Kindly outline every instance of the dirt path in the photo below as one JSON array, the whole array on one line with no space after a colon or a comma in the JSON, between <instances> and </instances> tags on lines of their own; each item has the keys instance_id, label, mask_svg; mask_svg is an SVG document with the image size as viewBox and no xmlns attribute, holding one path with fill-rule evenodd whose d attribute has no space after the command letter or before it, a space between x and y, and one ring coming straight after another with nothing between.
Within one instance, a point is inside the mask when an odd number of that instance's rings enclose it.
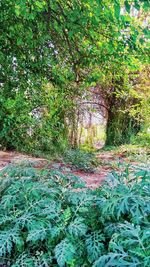
<instances>
[{"instance_id":1,"label":"dirt path","mask_svg":"<svg viewBox=\"0 0 150 267\"><path fill-rule=\"evenodd\" d=\"M10 153L6 152L0 151L0 170L1 170L10 163L11 163L11 162L14 158L15 157L19 154L15 152L8 152Z\"/></svg>"},{"instance_id":2,"label":"dirt path","mask_svg":"<svg viewBox=\"0 0 150 267\"><path fill-rule=\"evenodd\" d=\"M31 161L34 167L37 168L50 168L64 171L69 173L70 172L82 178L86 183L87 187L92 188L97 188L106 178L108 174L111 170L115 168L113 165L113 161L115 166L116 157L113 152L102 152L97 155L98 160L99 158L100 164L95 173L88 173L80 171L73 171L69 168L68 168L63 164L59 162L58 163L54 162L50 163L45 159L41 158L37 158L15 152L6 152L0 151L0 170L1 170L6 166L11 163L18 163L24 161ZM110 164L111 162L112 166Z\"/></svg>"},{"instance_id":3,"label":"dirt path","mask_svg":"<svg viewBox=\"0 0 150 267\"><path fill-rule=\"evenodd\" d=\"M37 169L38 167L42 168L48 164L48 161L46 159L42 158L37 158L33 157L23 154L16 152L8 152L0 151L0 170L1 170L6 166L11 163L18 163L24 161L30 161L35 164L34 165Z\"/></svg>"}]
</instances>

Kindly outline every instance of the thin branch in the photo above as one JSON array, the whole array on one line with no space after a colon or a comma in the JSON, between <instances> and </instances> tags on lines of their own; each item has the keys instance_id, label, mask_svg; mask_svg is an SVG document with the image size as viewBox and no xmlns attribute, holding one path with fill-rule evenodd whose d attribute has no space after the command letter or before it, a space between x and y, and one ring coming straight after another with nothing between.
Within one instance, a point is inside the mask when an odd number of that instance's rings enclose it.
<instances>
[{"instance_id":1,"label":"thin branch","mask_svg":"<svg viewBox=\"0 0 150 267\"><path fill-rule=\"evenodd\" d=\"M109 111L109 108L103 104L101 103L90 101L85 101L87 102L82 102L82 104L92 104L97 105L104 108L108 111Z\"/></svg>"}]
</instances>

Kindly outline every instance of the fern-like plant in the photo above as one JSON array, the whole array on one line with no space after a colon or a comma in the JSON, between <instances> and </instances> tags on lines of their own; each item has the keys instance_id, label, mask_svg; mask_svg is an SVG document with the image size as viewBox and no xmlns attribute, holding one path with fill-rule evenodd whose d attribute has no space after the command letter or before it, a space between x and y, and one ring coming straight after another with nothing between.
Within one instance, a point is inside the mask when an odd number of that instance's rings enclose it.
<instances>
[{"instance_id":1,"label":"fern-like plant","mask_svg":"<svg viewBox=\"0 0 150 267\"><path fill-rule=\"evenodd\" d=\"M132 266L146 267L150 266L150 248L149 244L150 236L150 179L149 172L136 170L131 173L129 168L121 173L112 173L105 183L98 190L92 190L86 189L82 180L75 176L71 175L65 175L57 171L45 170L40 171L26 165L15 166L11 165L0 172L0 265L10 267L48 267L52 266L69 267L78 267L82 266L87 267L117 267Z\"/></svg>"}]
</instances>

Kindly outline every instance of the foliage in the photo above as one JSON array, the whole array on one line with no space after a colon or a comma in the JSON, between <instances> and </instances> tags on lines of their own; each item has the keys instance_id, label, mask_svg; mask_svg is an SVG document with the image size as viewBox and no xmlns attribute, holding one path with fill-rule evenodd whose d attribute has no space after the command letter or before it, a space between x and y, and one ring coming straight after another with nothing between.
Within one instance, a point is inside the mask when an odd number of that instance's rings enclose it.
<instances>
[{"instance_id":1,"label":"foliage","mask_svg":"<svg viewBox=\"0 0 150 267\"><path fill-rule=\"evenodd\" d=\"M64 128L64 116L62 112L60 114L60 107L62 102L63 96L59 96L57 90L50 83L40 91L38 96L31 97L30 93L24 97L24 94L17 94L14 99L1 97L0 100L2 106L0 114L0 142L3 148L20 150L36 154L40 151L44 151L46 155L46 153L54 152L57 148L58 151L63 151L67 144L65 134L66 132ZM64 100L63 105L64 109L67 107Z\"/></svg>"},{"instance_id":2,"label":"foliage","mask_svg":"<svg viewBox=\"0 0 150 267\"><path fill-rule=\"evenodd\" d=\"M113 93L107 92L106 97L108 99L109 109L108 115L107 134L107 145L117 145L126 144L132 142L137 133L141 132L144 128L149 128L149 116L150 112L149 107L150 88L149 77L149 64L142 64L134 59L134 61L137 66L137 70L135 70L133 66L129 66L126 69L125 66L122 66L122 72L118 71L118 75L113 77L113 83L110 79L110 82L112 85L110 90L113 90Z\"/></svg>"},{"instance_id":3,"label":"foliage","mask_svg":"<svg viewBox=\"0 0 150 267\"><path fill-rule=\"evenodd\" d=\"M94 0L78 1L74 0L70 3L61 0L55 1L44 0L38 1L18 1L2 0L0 3L1 12L0 17L1 33L0 72L0 103L1 107L0 118L0 141L2 146L6 148L27 149L31 151L50 149L54 146L58 147L65 146L62 141L67 135L67 128L64 116L73 120L74 116L74 106L79 95L83 95L83 91L88 87L100 83L102 88L102 93L108 101L108 96L114 95L113 88L117 92L126 92L126 87L120 83L120 77L127 70L127 77L130 71L135 71L139 68L138 61L146 62L148 53L147 43L149 31L147 25L143 24L143 21L146 17L149 6L149 1L124 1L118 0L114 1L108 0L98 1ZM45 105L48 115L43 116L42 126L33 118L30 115L34 110ZM56 96L53 89L50 96L46 90L43 94L43 88L50 84L55 88ZM131 11L133 7L136 12L143 11L140 19L132 16ZM30 128L35 130L31 139L27 133ZM109 100L108 105L114 102ZM113 85L113 80L115 80L115 88ZM116 106L116 101L111 105ZM124 5L124 13L121 12Z\"/></svg>"},{"instance_id":4,"label":"foliage","mask_svg":"<svg viewBox=\"0 0 150 267\"><path fill-rule=\"evenodd\" d=\"M138 145L132 144L120 145L122 146L116 147L106 147L102 150L105 154L105 151L110 151L113 157L113 161L103 161L102 164L103 164L117 170L122 164L124 165L126 161L126 164L131 164L131 168L133 168L134 169L136 165L139 169L140 168L145 166L145 169L149 169L150 155L150 151L149 146L143 146L138 143Z\"/></svg>"},{"instance_id":5,"label":"foliage","mask_svg":"<svg viewBox=\"0 0 150 267\"><path fill-rule=\"evenodd\" d=\"M146 267L150 265L149 235L150 217L150 173L145 170L139 170L131 173L126 169L120 174L112 173L104 185L100 188L96 190L91 190L84 188L81 190L74 189L83 187L83 183L79 178L67 176L55 171L45 170L38 171L28 166L20 167L11 165L1 171L0 188L0 200L1 204L0 217L0 246L1 264L8 266L20 267L21 266L61 266L59 267L68 266L72 267L83 266L103 267L106 266L144 266Z\"/></svg>"},{"instance_id":6,"label":"foliage","mask_svg":"<svg viewBox=\"0 0 150 267\"><path fill-rule=\"evenodd\" d=\"M91 152L87 152L83 150L77 149L73 149L66 151L66 153L64 155L64 159L65 163L73 165L72 166L72 167L78 170L79 170L87 172L94 172L94 171L98 164L98 160L96 159L95 154Z\"/></svg>"},{"instance_id":7,"label":"foliage","mask_svg":"<svg viewBox=\"0 0 150 267\"><path fill-rule=\"evenodd\" d=\"M138 165L140 165L140 163L148 164L150 157L150 151L148 143L146 146L146 144L142 146L141 142L138 142L138 145L132 144L128 145L124 145L119 148L116 150L116 154L119 153L121 155L126 157L128 161L134 162L138 162Z\"/></svg>"},{"instance_id":8,"label":"foliage","mask_svg":"<svg viewBox=\"0 0 150 267\"><path fill-rule=\"evenodd\" d=\"M135 139L136 144L137 143L140 143L141 146L145 146L150 147L150 133L140 132Z\"/></svg>"}]
</instances>

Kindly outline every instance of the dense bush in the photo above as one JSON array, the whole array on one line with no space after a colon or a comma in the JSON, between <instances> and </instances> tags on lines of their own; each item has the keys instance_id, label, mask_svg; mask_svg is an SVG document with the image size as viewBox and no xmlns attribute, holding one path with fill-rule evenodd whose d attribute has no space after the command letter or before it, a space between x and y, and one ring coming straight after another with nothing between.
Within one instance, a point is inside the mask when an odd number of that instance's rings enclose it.
<instances>
[{"instance_id":1,"label":"dense bush","mask_svg":"<svg viewBox=\"0 0 150 267\"><path fill-rule=\"evenodd\" d=\"M129 178L129 174L127 170L119 176L114 173L103 186L95 191L85 189L75 190L84 186L83 182L74 176L67 176L55 171L37 171L30 167L18 167L10 166L1 172L0 193L1 210L0 211L0 248L1 264L4 266L10 266L17 267L24 266L28 267L37 266L61 266L59 267L68 266L72 267L87 266L99 267L126 266L150 266L150 249L149 245L150 233L150 174L145 171L138 171Z\"/></svg>"},{"instance_id":2,"label":"dense bush","mask_svg":"<svg viewBox=\"0 0 150 267\"><path fill-rule=\"evenodd\" d=\"M24 93L16 92L12 97L10 96L5 99L5 97L1 96L0 97L1 112L0 113L0 143L3 149L15 149L19 151L23 151L37 155L44 152L44 154L54 154L55 151L60 152L64 151L65 147L67 146L67 142L66 131L64 127L64 114L62 113L61 106L63 96L60 95L57 89L50 84L46 86L41 88L38 95L31 93L33 92L28 90ZM65 109L67 104L63 100L63 108Z\"/></svg>"},{"instance_id":3,"label":"dense bush","mask_svg":"<svg viewBox=\"0 0 150 267\"><path fill-rule=\"evenodd\" d=\"M144 147L145 146L146 147L150 147L150 133L146 132L140 132L133 141L135 144L139 144Z\"/></svg>"},{"instance_id":4,"label":"dense bush","mask_svg":"<svg viewBox=\"0 0 150 267\"><path fill-rule=\"evenodd\" d=\"M89 172L94 172L96 167L98 163L97 158L96 160L95 154L91 152L87 152L83 150L77 149L71 149L67 151L66 152L64 155L64 159L65 163L72 165L72 167L78 170Z\"/></svg>"}]
</instances>

